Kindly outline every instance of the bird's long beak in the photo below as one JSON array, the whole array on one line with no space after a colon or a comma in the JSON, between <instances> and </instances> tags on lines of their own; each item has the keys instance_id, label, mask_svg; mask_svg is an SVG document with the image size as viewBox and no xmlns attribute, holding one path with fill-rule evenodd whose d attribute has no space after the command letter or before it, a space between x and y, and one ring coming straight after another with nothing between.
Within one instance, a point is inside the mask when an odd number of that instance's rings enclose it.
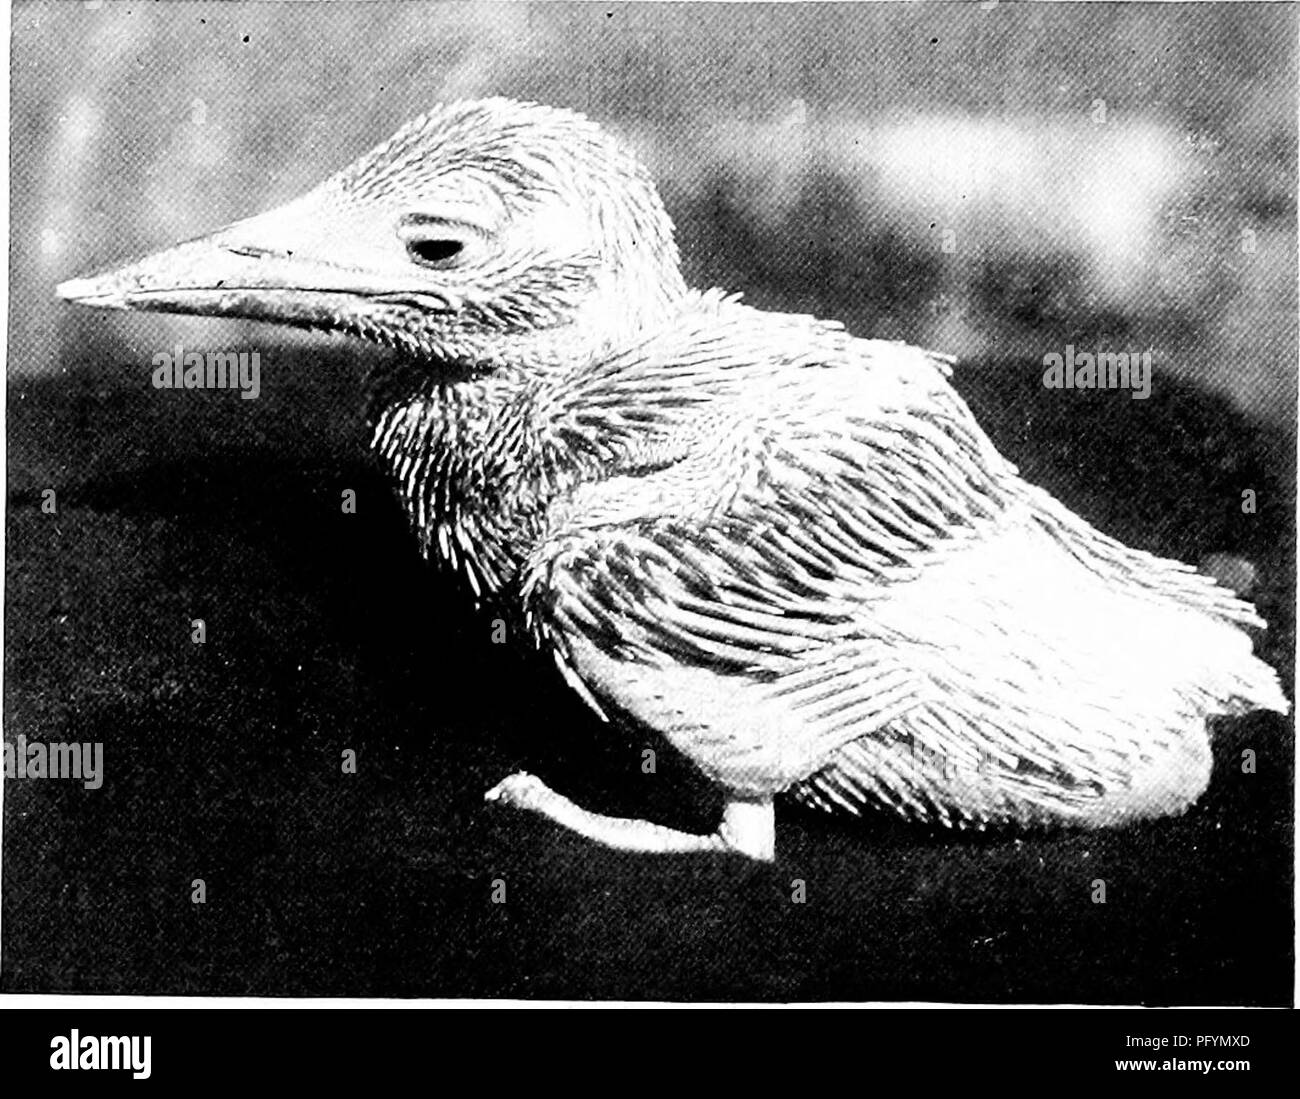
<instances>
[{"instance_id":1,"label":"bird's long beak","mask_svg":"<svg viewBox=\"0 0 1300 1099\"><path fill-rule=\"evenodd\" d=\"M330 326L363 299L370 301L399 301L417 296L422 309L446 309L452 304L426 285L413 294L410 279L381 272L376 264L340 261L352 243L346 230L323 235L320 220L323 212L303 200L228 226L208 236L188 241L101 275L64 281L55 288L61 298L82 305L100 308L243 317L294 324ZM329 252L330 262L315 258L312 252Z\"/></svg>"}]
</instances>

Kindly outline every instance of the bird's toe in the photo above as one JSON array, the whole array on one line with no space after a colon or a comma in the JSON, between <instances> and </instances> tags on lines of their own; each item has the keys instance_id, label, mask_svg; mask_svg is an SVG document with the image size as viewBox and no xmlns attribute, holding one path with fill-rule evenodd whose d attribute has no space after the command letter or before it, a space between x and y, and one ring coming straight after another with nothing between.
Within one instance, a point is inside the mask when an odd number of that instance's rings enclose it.
<instances>
[{"instance_id":1,"label":"bird's toe","mask_svg":"<svg viewBox=\"0 0 1300 1099\"><path fill-rule=\"evenodd\" d=\"M519 771L508 776L484 794L485 801L510 805L522 808L536 809L550 791L541 779L527 771Z\"/></svg>"}]
</instances>

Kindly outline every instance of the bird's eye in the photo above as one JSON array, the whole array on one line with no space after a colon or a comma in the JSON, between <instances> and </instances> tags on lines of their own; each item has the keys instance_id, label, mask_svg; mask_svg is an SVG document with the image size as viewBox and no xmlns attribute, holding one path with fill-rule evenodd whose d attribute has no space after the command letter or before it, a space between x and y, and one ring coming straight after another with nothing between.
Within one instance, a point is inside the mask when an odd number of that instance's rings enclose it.
<instances>
[{"instance_id":1,"label":"bird's eye","mask_svg":"<svg viewBox=\"0 0 1300 1099\"><path fill-rule=\"evenodd\" d=\"M458 261L466 246L463 240L436 238L438 239L407 239L406 244L407 252L411 259L422 265L437 268L444 268L452 266Z\"/></svg>"},{"instance_id":2,"label":"bird's eye","mask_svg":"<svg viewBox=\"0 0 1300 1099\"><path fill-rule=\"evenodd\" d=\"M411 212L402 216L397 227L397 233L410 260L421 267L443 270L457 267L479 253L478 245L486 238L486 229L460 218L443 216L424 212Z\"/></svg>"}]
</instances>

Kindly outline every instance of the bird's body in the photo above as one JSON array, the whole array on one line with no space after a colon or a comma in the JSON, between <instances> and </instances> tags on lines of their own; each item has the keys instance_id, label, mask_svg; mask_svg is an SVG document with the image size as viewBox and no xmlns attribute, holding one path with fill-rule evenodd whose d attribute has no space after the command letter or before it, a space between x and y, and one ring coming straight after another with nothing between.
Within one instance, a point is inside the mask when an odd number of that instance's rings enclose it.
<instances>
[{"instance_id":1,"label":"bird's body","mask_svg":"<svg viewBox=\"0 0 1300 1099\"><path fill-rule=\"evenodd\" d=\"M513 775L489 795L533 808L606 843L644 850L732 849L772 857L772 798L783 790L828 810L880 805L913 818L955 824L1068 822L1102 826L1182 810L1205 789L1211 767L1207 718L1254 708L1287 709L1273 671L1254 657L1244 626L1262 624L1250 606L1188 567L1123 547L1020 478L994 448L949 384L947 358L900 344L854 338L834 323L752 309L719 292L694 293L681 282L669 222L640 166L592 125L569 113L493 99L436 110L295 204L102 279L65 284L64 295L93 304L246 315L340 330L397 346L407 363L376 389L373 444L394 475L423 552L446 561L480 598L514 610L574 689L603 716L665 738L725 791L729 804L718 835L703 837L585 812L529 776Z\"/></svg>"}]
</instances>

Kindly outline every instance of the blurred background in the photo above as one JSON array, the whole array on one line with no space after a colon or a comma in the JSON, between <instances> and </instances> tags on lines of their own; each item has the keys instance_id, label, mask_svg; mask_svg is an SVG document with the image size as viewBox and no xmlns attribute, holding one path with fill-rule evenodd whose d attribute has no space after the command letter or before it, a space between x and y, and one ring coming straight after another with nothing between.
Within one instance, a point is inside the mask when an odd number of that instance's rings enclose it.
<instances>
[{"instance_id":1,"label":"blurred background","mask_svg":"<svg viewBox=\"0 0 1300 1099\"><path fill-rule=\"evenodd\" d=\"M858 334L903 338L964 356L1041 356L1066 345L1152 351L1158 371L1187 377L1268 418L1292 418L1296 371L1296 19L1291 5L997 4L739 5L611 4L19 4L14 8L11 375L55 371L70 315L49 292L56 281L195 234L294 196L436 102L497 93L576 108L623 134L647 159L677 222L691 280L736 289L761 306L815 311L842 319Z\"/></svg>"},{"instance_id":2,"label":"blurred background","mask_svg":"<svg viewBox=\"0 0 1300 1099\"><path fill-rule=\"evenodd\" d=\"M1260 713L1217 727L1211 790L1189 814L1118 831L951 835L876 817L846 822L779 805L776 865L703 857L652 859L603 851L534 817L486 810L482 791L524 767L591 809L707 832L717 824L717 793L667 751L647 779L638 742L594 719L544 662L495 644L467 597L420 561L403 515L368 452L361 375L386 353L341 339L207 319L83 311L54 300L53 286L291 199L439 100L499 93L578 109L621 134L646 157L677 223L689 281L743 292L751 304L836 318L860 335L901 338L962 356L953 380L997 445L1022 471L1111 536L1212 570L1254 599L1270 626L1256 646L1293 694L1296 362L1296 14L1285 4L189 4L21 2L13 7L4 736L105 744L105 785L92 793L71 782L6 782L2 989L11 991L1017 1002L1289 1004L1293 999L1293 743L1288 720ZM262 395L151 389L151 356L180 342L189 350L260 350ZM1044 389L1042 358L1065 347L1153 352L1152 396ZM358 773L340 775L341 751L358 751ZM508 881L509 903L488 902L494 880ZM807 904L790 904L792 879L807 882ZM1090 903L1095 878L1108 881L1108 904ZM190 903L195 877L208 883L208 904ZM357 492L357 514L340 514L341 491ZM206 620L207 643L191 643L192 619Z\"/></svg>"}]
</instances>

